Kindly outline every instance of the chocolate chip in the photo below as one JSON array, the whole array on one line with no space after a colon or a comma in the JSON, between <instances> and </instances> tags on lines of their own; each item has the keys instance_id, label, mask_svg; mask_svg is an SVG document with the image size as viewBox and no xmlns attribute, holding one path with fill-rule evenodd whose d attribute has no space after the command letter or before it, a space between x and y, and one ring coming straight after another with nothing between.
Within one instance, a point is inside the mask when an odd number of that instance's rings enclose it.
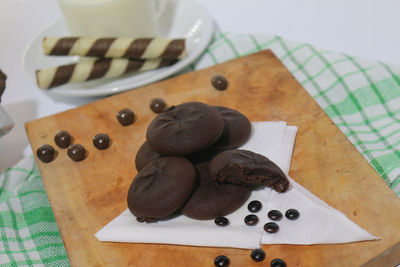
<instances>
[{"instance_id":1,"label":"chocolate chip","mask_svg":"<svg viewBox=\"0 0 400 267\"><path fill-rule=\"evenodd\" d=\"M155 98L151 100L150 105L151 110L156 113L160 113L164 111L166 107L166 102L161 98Z\"/></svg>"},{"instance_id":2,"label":"chocolate chip","mask_svg":"<svg viewBox=\"0 0 400 267\"><path fill-rule=\"evenodd\" d=\"M221 90L223 90L227 89L228 85L228 81L227 80L224 76L220 75L217 75L212 78L211 82L215 89L223 91Z\"/></svg>"},{"instance_id":3,"label":"chocolate chip","mask_svg":"<svg viewBox=\"0 0 400 267\"><path fill-rule=\"evenodd\" d=\"M52 161L55 157L55 151L54 149L51 145L47 144L46 144L39 147L36 152L37 157L42 161L47 163Z\"/></svg>"},{"instance_id":4,"label":"chocolate chip","mask_svg":"<svg viewBox=\"0 0 400 267\"><path fill-rule=\"evenodd\" d=\"M300 213L295 209L290 209L286 211L285 215L287 219L292 220L296 220L300 215Z\"/></svg>"},{"instance_id":5,"label":"chocolate chip","mask_svg":"<svg viewBox=\"0 0 400 267\"><path fill-rule=\"evenodd\" d=\"M268 217L272 220L276 221L281 219L282 217L282 213L280 211L276 210L272 210L268 212Z\"/></svg>"},{"instance_id":6,"label":"chocolate chip","mask_svg":"<svg viewBox=\"0 0 400 267\"><path fill-rule=\"evenodd\" d=\"M269 233L276 233L279 229L279 228L278 224L277 224L273 222L269 222L264 225L264 230Z\"/></svg>"},{"instance_id":7,"label":"chocolate chip","mask_svg":"<svg viewBox=\"0 0 400 267\"><path fill-rule=\"evenodd\" d=\"M230 265L230 260L227 256L223 255L219 255L221 256L217 256L214 260L214 265L218 267L226 267Z\"/></svg>"},{"instance_id":8,"label":"chocolate chip","mask_svg":"<svg viewBox=\"0 0 400 267\"><path fill-rule=\"evenodd\" d=\"M260 201L256 200L252 201L248 204L248 210L251 212L256 212L260 211L262 207L262 203Z\"/></svg>"},{"instance_id":9,"label":"chocolate chip","mask_svg":"<svg viewBox=\"0 0 400 267\"><path fill-rule=\"evenodd\" d=\"M266 257L266 256L265 252L261 249L254 249L251 253L251 257L254 261L259 262L263 261Z\"/></svg>"},{"instance_id":10,"label":"chocolate chip","mask_svg":"<svg viewBox=\"0 0 400 267\"><path fill-rule=\"evenodd\" d=\"M229 224L229 220L225 217L217 217L214 221L216 225L221 226L227 226Z\"/></svg>"},{"instance_id":11,"label":"chocolate chip","mask_svg":"<svg viewBox=\"0 0 400 267\"><path fill-rule=\"evenodd\" d=\"M251 215L247 215L244 220L245 224L251 226L253 226L257 224L259 220L257 216L252 214Z\"/></svg>"},{"instance_id":12,"label":"chocolate chip","mask_svg":"<svg viewBox=\"0 0 400 267\"><path fill-rule=\"evenodd\" d=\"M54 139L57 146L58 146L61 148L67 148L71 143L71 136L68 132L64 130L61 130L57 132Z\"/></svg>"},{"instance_id":13,"label":"chocolate chip","mask_svg":"<svg viewBox=\"0 0 400 267\"><path fill-rule=\"evenodd\" d=\"M100 150L103 150L108 148L110 144L110 139L108 135L100 133L101 134L97 134L93 139L93 145Z\"/></svg>"},{"instance_id":14,"label":"chocolate chip","mask_svg":"<svg viewBox=\"0 0 400 267\"><path fill-rule=\"evenodd\" d=\"M70 146L67 153L70 158L75 161L82 161L86 156L86 151L84 147L82 145L78 144L73 144L75 145Z\"/></svg>"},{"instance_id":15,"label":"chocolate chip","mask_svg":"<svg viewBox=\"0 0 400 267\"><path fill-rule=\"evenodd\" d=\"M285 261L281 260L283 259L275 258L277 259L273 259L270 263L270 266L273 267L285 267L287 266Z\"/></svg>"},{"instance_id":16,"label":"chocolate chip","mask_svg":"<svg viewBox=\"0 0 400 267\"><path fill-rule=\"evenodd\" d=\"M135 114L130 109L126 108L124 108L118 112L116 116L118 120L122 126L127 126L133 124L133 123L135 119Z\"/></svg>"}]
</instances>

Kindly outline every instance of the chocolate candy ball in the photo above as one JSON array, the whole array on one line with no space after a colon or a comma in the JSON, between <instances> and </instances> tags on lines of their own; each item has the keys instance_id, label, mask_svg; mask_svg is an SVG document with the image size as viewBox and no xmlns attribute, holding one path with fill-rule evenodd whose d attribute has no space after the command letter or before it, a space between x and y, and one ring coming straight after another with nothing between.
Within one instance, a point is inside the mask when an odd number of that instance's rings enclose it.
<instances>
[{"instance_id":1,"label":"chocolate candy ball","mask_svg":"<svg viewBox=\"0 0 400 267\"><path fill-rule=\"evenodd\" d=\"M130 109L126 108L124 108L118 112L116 116L118 120L122 126L127 126L133 124L135 119L135 114Z\"/></svg>"},{"instance_id":2,"label":"chocolate candy ball","mask_svg":"<svg viewBox=\"0 0 400 267\"><path fill-rule=\"evenodd\" d=\"M47 144L46 144L39 147L36 152L37 157L42 161L47 163L52 161L55 157L55 151L54 149L51 145Z\"/></svg>"},{"instance_id":3,"label":"chocolate candy ball","mask_svg":"<svg viewBox=\"0 0 400 267\"><path fill-rule=\"evenodd\" d=\"M166 107L166 103L163 99L159 98L156 98L151 100L150 105L151 110L156 113L160 113L163 112Z\"/></svg>"},{"instance_id":4,"label":"chocolate candy ball","mask_svg":"<svg viewBox=\"0 0 400 267\"><path fill-rule=\"evenodd\" d=\"M260 201L256 200L252 201L248 204L248 210L251 212L256 212L260 211L262 207L262 203Z\"/></svg>"},{"instance_id":5,"label":"chocolate candy ball","mask_svg":"<svg viewBox=\"0 0 400 267\"><path fill-rule=\"evenodd\" d=\"M211 82L215 89L222 91L223 90L227 89L228 85L228 81L227 80L224 76L220 75L217 75L212 78Z\"/></svg>"},{"instance_id":6,"label":"chocolate candy ball","mask_svg":"<svg viewBox=\"0 0 400 267\"><path fill-rule=\"evenodd\" d=\"M254 249L251 253L251 257L254 261L259 262L263 261L266 257L266 256L265 252L261 249Z\"/></svg>"},{"instance_id":7,"label":"chocolate candy ball","mask_svg":"<svg viewBox=\"0 0 400 267\"><path fill-rule=\"evenodd\" d=\"M285 267L287 266L285 261L281 260L283 259L275 258L277 259L273 259L270 263L270 266L273 267Z\"/></svg>"},{"instance_id":8,"label":"chocolate candy ball","mask_svg":"<svg viewBox=\"0 0 400 267\"><path fill-rule=\"evenodd\" d=\"M295 209L290 209L286 211L285 216L287 219L292 220L296 220L300 215L300 213Z\"/></svg>"},{"instance_id":9,"label":"chocolate candy ball","mask_svg":"<svg viewBox=\"0 0 400 267\"><path fill-rule=\"evenodd\" d=\"M93 138L93 144L97 149L102 150L107 149L110 145L110 139L108 135L106 134L100 134L102 133L98 134Z\"/></svg>"},{"instance_id":10,"label":"chocolate candy ball","mask_svg":"<svg viewBox=\"0 0 400 267\"><path fill-rule=\"evenodd\" d=\"M230 260L227 256L223 255L219 255L221 256L217 256L214 261L214 265L218 267L226 267L230 265Z\"/></svg>"},{"instance_id":11,"label":"chocolate candy ball","mask_svg":"<svg viewBox=\"0 0 400 267\"><path fill-rule=\"evenodd\" d=\"M61 148L67 148L71 143L71 136L68 132L64 130L61 130L57 132L54 139L57 146L58 146Z\"/></svg>"},{"instance_id":12,"label":"chocolate candy ball","mask_svg":"<svg viewBox=\"0 0 400 267\"><path fill-rule=\"evenodd\" d=\"M225 217L217 217L214 221L216 225L221 226L227 226L229 224L229 220Z\"/></svg>"},{"instance_id":13,"label":"chocolate candy ball","mask_svg":"<svg viewBox=\"0 0 400 267\"><path fill-rule=\"evenodd\" d=\"M264 225L264 230L269 233L276 233L279 229L279 228L278 224L277 224L273 222L269 222Z\"/></svg>"},{"instance_id":14,"label":"chocolate candy ball","mask_svg":"<svg viewBox=\"0 0 400 267\"><path fill-rule=\"evenodd\" d=\"M74 161L81 161L85 159L86 155L86 151L84 147L82 145L78 144L71 145L68 149L67 153L70 158Z\"/></svg>"},{"instance_id":15,"label":"chocolate candy ball","mask_svg":"<svg viewBox=\"0 0 400 267\"><path fill-rule=\"evenodd\" d=\"M256 216L258 215L250 214L252 215L247 215L244 219L245 224L251 226L253 226L257 224L259 220L260 219Z\"/></svg>"},{"instance_id":16,"label":"chocolate candy ball","mask_svg":"<svg viewBox=\"0 0 400 267\"><path fill-rule=\"evenodd\" d=\"M282 213L280 211L276 210L272 210L268 212L268 217L272 220L276 221L281 219L282 217Z\"/></svg>"}]
</instances>

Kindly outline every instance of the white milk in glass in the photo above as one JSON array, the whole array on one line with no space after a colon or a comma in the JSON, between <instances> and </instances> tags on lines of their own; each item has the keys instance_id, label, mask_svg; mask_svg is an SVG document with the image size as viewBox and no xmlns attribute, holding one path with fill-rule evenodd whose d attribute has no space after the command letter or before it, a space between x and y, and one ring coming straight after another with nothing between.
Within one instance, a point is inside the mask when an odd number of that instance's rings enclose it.
<instances>
[{"instance_id":1,"label":"white milk in glass","mask_svg":"<svg viewBox=\"0 0 400 267\"><path fill-rule=\"evenodd\" d=\"M58 0L62 12L71 35L76 36L101 37L157 37L157 17L155 8L155 4L153 0Z\"/></svg>"}]
</instances>

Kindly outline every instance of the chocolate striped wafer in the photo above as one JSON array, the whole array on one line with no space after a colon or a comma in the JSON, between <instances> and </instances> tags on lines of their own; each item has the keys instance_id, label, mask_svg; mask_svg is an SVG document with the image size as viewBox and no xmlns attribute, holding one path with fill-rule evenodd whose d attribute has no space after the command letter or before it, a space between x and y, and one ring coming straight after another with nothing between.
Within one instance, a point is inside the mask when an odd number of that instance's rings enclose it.
<instances>
[{"instance_id":1,"label":"chocolate striped wafer","mask_svg":"<svg viewBox=\"0 0 400 267\"><path fill-rule=\"evenodd\" d=\"M155 69L174 64L178 60L174 59L154 59L142 60L120 59L88 59L74 64L64 65L52 68L37 70L36 73L36 78L38 87L44 89L48 89L68 83L82 82L100 78L112 78L121 76L128 73L145 71Z\"/></svg>"},{"instance_id":2,"label":"chocolate striped wafer","mask_svg":"<svg viewBox=\"0 0 400 267\"><path fill-rule=\"evenodd\" d=\"M186 56L185 39L146 38L99 38L77 37L60 38L54 37L45 37L42 42L45 55L73 55L103 58L123 58L146 59L160 58L169 59L180 59Z\"/></svg>"}]
</instances>

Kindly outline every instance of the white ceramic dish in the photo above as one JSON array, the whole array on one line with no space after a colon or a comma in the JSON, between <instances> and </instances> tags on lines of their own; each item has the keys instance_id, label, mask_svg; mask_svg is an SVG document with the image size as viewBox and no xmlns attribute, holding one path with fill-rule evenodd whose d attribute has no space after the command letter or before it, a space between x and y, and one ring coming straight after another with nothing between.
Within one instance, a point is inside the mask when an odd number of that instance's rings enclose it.
<instances>
[{"instance_id":1,"label":"white ceramic dish","mask_svg":"<svg viewBox=\"0 0 400 267\"><path fill-rule=\"evenodd\" d=\"M212 38L214 29L214 23L207 10L192 0L168 0L167 6L159 21L160 37L179 38L185 37L188 52L188 56L171 66L156 70L149 71L113 79L102 79L90 81L82 83L68 84L48 90L49 94L61 96L71 96L80 97L110 95L145 85L168 77L182 70L198 58L208 45ZM23 60L25 70L30 77L35 81L35 70L52 67L65 64L70 64L78 61L78 56L67 57L47 56L43 55L42 44L43 37L48 36L68 36L69 34L67 27L64 20L59 20L50 26L44 31L33 39L26 49Z\"/></svg>"}]
</instances>

